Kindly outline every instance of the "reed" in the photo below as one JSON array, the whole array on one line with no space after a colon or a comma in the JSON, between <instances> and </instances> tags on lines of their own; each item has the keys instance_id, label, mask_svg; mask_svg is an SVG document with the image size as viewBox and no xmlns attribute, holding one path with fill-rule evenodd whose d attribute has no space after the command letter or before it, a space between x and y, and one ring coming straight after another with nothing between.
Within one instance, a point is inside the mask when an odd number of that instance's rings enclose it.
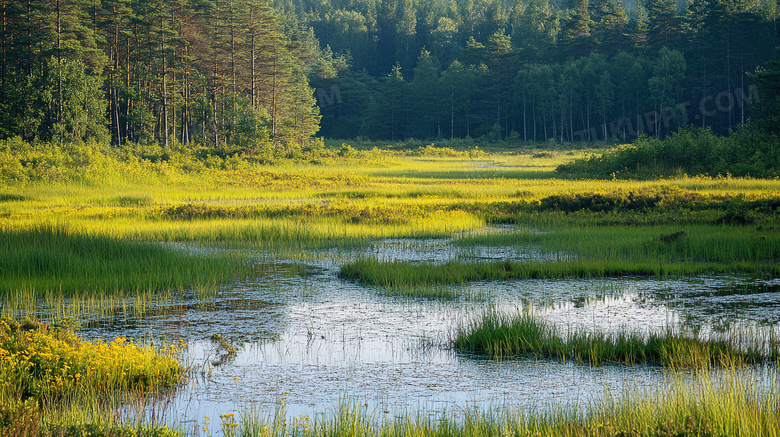
<instances>
[{"instance_id":1,"label":"reed","mask_svg":"<svg viewBox=\"0 0 780 437\"><path fill-rule=\"evenodd\" d=\"M731 368L723 377L704 372L699 380L693 382L673 372L668 378L668 382L650 393L631 389L617 396L609 392L585 406L567 406L553 405L521 410L506 408L491 411L469 409L458 415L445 412L433 415L420 411L404 411L391 416L380 416L355 402L344 400L331 412L302 420L288 420L283 401L271 415L264 416L250 411L241 416L241 425L230 435L250 437L261 436L397 437L412 436L446 437L487 436L613 437L618 436L678 437L711 436L776 436L780 425L780 401L776 380L765 385L747 382L751 378L742 378Z\"/></svg>"},{"instance_id":2,"label":"reed","mask_svg":"<svg viewBox=\"0 0 780 437\"><path fill-rule=\"evenodd\" d=\"M780 354L780 346L774 338L768 339L769 345L763 345L764 341L739 341L742 349L723 339L699 339L668 330L662 333L652 333L644 335L622 331L612 335L601 333L571 332L562 337L559 327L525 313L508 316L492 311L456 332L453 342L455 348L461 352L483 354L493 358L500 358L516 356L529 356L567 360L599 366L606 363L639 364L659 365L672 368L709 368L713 366L730 366L751 363L776 361Z\"/></svg>"},{"instance_id":3,"label":"reed","mask_svg":"<svg viewBox=\"0 0 780 437\"><path fill-rule=\"evenodd\" d=\"M650 260L660 264L710 263L722 266L721 271L727 271L732 264L738 273L743 268L753 269L758 273L765 269L768 273L775 272L774 265L780 258L780 234L763 226L699 225L677 225L673 224L641 226L614 225L604 226L578 222L572 218L560 218L546 227L547 232L521 232L472 235L456 240L455 244L463 247L476 246L503 246L516 247L520 251L531 249L547 254L561 254L565 257L608 262L625 260L641 264Z\"/></svg>"},{"instance_id":4,"label":"reed","mask_svg":"<svg viewBox=\"0 0 780 437\"><path fill-rule=\"evenodd\" d=\"M236 274L247 275L252 271L240 263L241 259L227 255L209 256L196 256L176 251L158 244L122 241L111 238L84 234L66 227L50 225L38 225L30 228L14 229L0 229L0 270L4 272L0 279L0 295L8 296L17 292L41 295L45 293L76 294L180 290L198 287L215 287L224 282L233 280Z\"/></svg>"},{"instance_id":5,"label":"reed","mask_svg":"<svg viewBox=\"0 0 780 437\"><path fill-rule=\"evenodd\" d=\"M394 289L412 289L416 287L439 287L457 285L478 281L534 279L583 278L637 276L650 276L662 278L674 276L691 276L716 273L725 274L765 274L776 275L780 274L778 265L735 261L722 263L685 261L680 262L619 260L579 259L533 263L508 261L473 262L453 260L442 263L425 262L419 263L412 263L404 261L382 261L372 258L363 258L344 264L338 274L342 279L357 280L367 284Z\"/></svg>"},{"instance_id":6,"label":"reed","mask_svg":"<svg viewBox=\"0 0 780 437\"><path fill-rule=\"evenodd\" d=\"M380 287L378 290L378 294L386 296L396 297L415 298L437 300L453 300L461 297L461 293L458 293L453 287L443 286L422 286L418 287Z\"/></svg>"}]
</instances>

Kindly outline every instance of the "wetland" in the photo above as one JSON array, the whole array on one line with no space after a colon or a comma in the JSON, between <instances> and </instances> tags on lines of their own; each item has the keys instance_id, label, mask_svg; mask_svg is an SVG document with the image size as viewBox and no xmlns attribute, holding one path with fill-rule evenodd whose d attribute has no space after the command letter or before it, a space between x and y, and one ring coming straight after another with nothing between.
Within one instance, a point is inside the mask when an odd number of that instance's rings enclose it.
<instances>
[{"instance_id":1,"label":"wetland","mask_svg":"<svg viewBox=\"0 0 780 437\"><path fill-rule=\"evenodd\" d=\"M22 381L3 369L5 404L37 399L42 430L71 429L98 424L109 429L136 429L154 435L374 435L477 433L496 435L511 428L516 435L615 435L637 427L639 435L726 435L751 417L751 435L764 435L778 423L778 340L780 333L780 222L777 212L780 180L686 177L649 181L561 179L553 169L584 151L516 152L449 152L447 157L384 151L358 151L356 157L272 166L244 163L239 169L198 167L185 153L177 159L187 165L115 159L79 183L64 181L0 186L0 225L2 316L33 332L69 332L87 344L131 345L179 361L181 375L149 388L133 383L93 391L76 380L79 396L21 393ZM675 360L586 359L567 341L578 336L586 349L595 349L594 339L673 337L684 353L702 345L718 353L687 365ZM487 322L533 321L545 340L563 345L555 354L527 348L485 354L487 347L465 348L457 340ZM502 342L530 343L530 338L501 336ZM42 357L21 348L18 357Z\"/></svg>"}]
</instances>

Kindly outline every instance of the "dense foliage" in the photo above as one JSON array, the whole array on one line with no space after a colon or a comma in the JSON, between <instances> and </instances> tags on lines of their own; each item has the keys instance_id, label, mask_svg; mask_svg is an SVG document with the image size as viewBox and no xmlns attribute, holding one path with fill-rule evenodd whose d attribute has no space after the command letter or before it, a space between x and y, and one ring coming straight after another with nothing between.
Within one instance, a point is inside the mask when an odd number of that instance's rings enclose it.
<instances>
[{"instance_id":1,"label":"dense foliage","mask_svg":"<svg viewBox=\"0 0 780 437\"><path fill-rule=\"evenodd\" d=\"M648 137L641 137L632 144L612 149L601 155L595 155L558 167L558 173L593 177L650 178L661 176L678 176L686 174L690 175L776 177L780 172L780 142L777 137L755 129L742 129L728 137L720 137L715 135L708 129L685 127L663 139Z\"/></svg>"},{"instance_id":2,"label":"dense foliage","mask_svg":"<svg viewBox=\"0 0 780 437\"><path fill-rule=\"evenodd\" d=\"M674 1L575 0L557 3L546 0L509 1L355 0L216 0L196 1L132 0L32 0L1 2L3 21L0 37L0 135L45 140L111 139L113 143L135 142L235 144L253 147L264 143L304 145L319 128L325 137L382 139L480 137L492 139L579 141L630 139L644 134L661 138L687 122L722 134L745 123L759 98L755 85L773 77L748 75L771 58L778 43L777 2L751 2L744 0L694 0L681 9Z\"/></svg>"},{"instance_id":3,"label":"dense foliage","mask_svg":"<svg viewBox=\"0 0 780 437\"><path fill-rule=\"evenodd\" d=\"M142 1L31 0L24 2L2 1L0 89L0 133L7 137L18 135L27 140L61 141L109 140L119 145L126 141L158 141L164 144L197 142L228 143L256 146L267 142L304 144L318 129L319 115L305 74L314 66L307 59L318 52L302 34L282 29L271 6L262 0L188 2Z\"/></svg>"},{"instance_id":4,"label":"dense foliage","mask_svg":"<svg viewBox=\"0 0 780 437\"><path fill-rule=\"evenodd\" d=\"M356 0L278 0L286 20L312 27L322 46L349 55L350 68L340 69L335 77L312 77L322 115L322 135L346 139L358 134L377 139L476 137L569 141L603 140L607 138L630 139L643 133L661 138L685 123L710 128L719 135L744 123L750 115L749 106L758 99L752 78L747 75L772 57L778 40L776 3L721 0L694 0L683 5L667 0L630 1L604 0L553 2L546 0L509 1Z\"/></svg>"}]
</instances>

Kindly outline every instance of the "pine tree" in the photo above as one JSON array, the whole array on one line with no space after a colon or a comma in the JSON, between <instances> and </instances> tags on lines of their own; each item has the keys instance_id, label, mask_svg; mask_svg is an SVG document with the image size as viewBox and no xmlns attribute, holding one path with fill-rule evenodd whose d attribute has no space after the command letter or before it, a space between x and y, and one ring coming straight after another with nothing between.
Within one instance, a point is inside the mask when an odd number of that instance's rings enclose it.
<instances>
[{"instance_id":1,"label":"pine tree","mask_svg":"<svg viewBox=\"0 0 780 437\"><path fill-rule=\"evenodd\" d=\"M679 42L682 32L682 26L681 19L677 12L677 6L674 0L649 0L646 7L648 15L648 43L650 51L656 53L662 48L665 47L672 49L678 48Z\"/></svg>"},{"instance_id":2,"label":"pine tree","mask_svg":"<svg viewBox=\"0 0 780 437\"><path fill-rule=\"evenodd\" d=\"M588 54L594 49L595 45L592 32L595 23L591 20L587 0L576 0L568 12L568 16L562 21L561 30L558 43L561 49L561 53L566 57L570 57L575 59Z\"/></svg>"},{"instance_id":3,"label":"pine tree","mask_svg":"<svg viewBox=\"0 0 780 437\"><path fill-rule=\"evenodd\" d=\"M439 78L440 68L437 60L429 52L423 50L417 60L417 65L414 70L414 77L410 84L410 90L414 96L412 110L413 117L412 136L419 138L426 138L437 137L441 135L440 111L441 107L440 102Z\"/></svg>"}]
</instances>

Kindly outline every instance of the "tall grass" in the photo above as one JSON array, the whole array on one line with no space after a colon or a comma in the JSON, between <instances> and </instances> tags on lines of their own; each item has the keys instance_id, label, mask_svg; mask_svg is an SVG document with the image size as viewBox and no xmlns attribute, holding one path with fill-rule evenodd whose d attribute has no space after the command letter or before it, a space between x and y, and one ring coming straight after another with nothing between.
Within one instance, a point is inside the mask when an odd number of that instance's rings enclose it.
<instances>
[{"instance_id":1,"label":"tall grass","mask_svg":"<svg viewBox=\"0 0 780 437\"><path fill-rule=\"evenodd\" d=\"M478 281L514 280L521 279L580 278L636 276L654 276L660 278L674 276L693 276L703 274L732 274L739 273L780 275L779 265L736 261L730 262L698 262L694 261L666 262L662 260L578 259L544 262L523 262L505 261L471 262L453 260L442 263L427 262L415 263L404 261L382 261L372 258L363 258L343 265L338 273L340 278L361 281L368 284L394 289L458 285Z\"/></svg>"},{"instance_id":2,"label":"tall grass","mask_svg":"<svg viewBox=\"0 0 780 437\"><path fill-rule=\"evenodd\" d=\"M453 341L454 347L461 352L484 354L493 358L517 356L530 356L568 360L595 365L607 363L619 363L630 365L641 363L676 368L709 368L713 366L731 366L738 364L774 361L780 357L780 344L774 338L764 339L740 340L739 348L730 342L722 339L698 339L670 331L645 335L623 332L615 334L572 332L562 336L558 327L528 314L504 315L490 311L481 318L458 330Z\"/></svg>"},{"instance_id":3,"label":"tall grass","mask_svg":"<svg viewBox=\"0 0 780 437\"><path fill-rule=\"evenodd\" d=\"M288 420L283 401L268 417L250 411L241 417L241 424L229 436L263 436L396 437L419 436L437 437L510 436L590 437L643 436L653 437L736 436L776 437L780 426L780 401L776 379L767 386L754 384L732 372L717 378L704 371L701 379L693 382L673 373L668 382L653 392L630 390L617 396L607 392L603 399L594 401L586 406L551 406L521 410L506 408L495 411L468 409L461 414L442 413L434 415L421 411L400 412L393 416L379 416L354 402L344 401L333 411L311 418L305 417Z\"/></svg>"},{"instance_id":4,"label":"tall grass","mask_svg":"<svg viewBox=\"0 0 780 437\"><path fill-rule=\"evenodd\" d=\"M732 265L736 272L746 268L760 272L764 270L771 273L780 258L780 233L760 226L705 225L628 226L624 225L600 226L589 223L559 217L549 225L550 232L521 232L472 235L458 239L455 244L462 246L514 246L520 248L532 248L546 254L566 253L577 259L599 260L605 263L612 261L629 261L641 264L649 261L661 264L681 263L722 264L721 271L727 271Z\"/></svg>"},{"instance_id":5,"label":"tall grass","mask_svg":"<svg viewBox=\"0 0 780 437\"><path fill-rule=\"evenodd\" d=\"M241 264L239 259L225 255L215 256L195 256L175 251L158 244L122 241L111 238L84 234L66 227L51 225L41 225L20 229L0 228L0 271L4 272L0 278L0 296L15 292L26 292L37 294L52 292L67 294L130 291L155 291L187 289L193 287L214 287L223 282L233 280L236 274L248 274L251 270Z\"/></svg>"}]
</instances>

